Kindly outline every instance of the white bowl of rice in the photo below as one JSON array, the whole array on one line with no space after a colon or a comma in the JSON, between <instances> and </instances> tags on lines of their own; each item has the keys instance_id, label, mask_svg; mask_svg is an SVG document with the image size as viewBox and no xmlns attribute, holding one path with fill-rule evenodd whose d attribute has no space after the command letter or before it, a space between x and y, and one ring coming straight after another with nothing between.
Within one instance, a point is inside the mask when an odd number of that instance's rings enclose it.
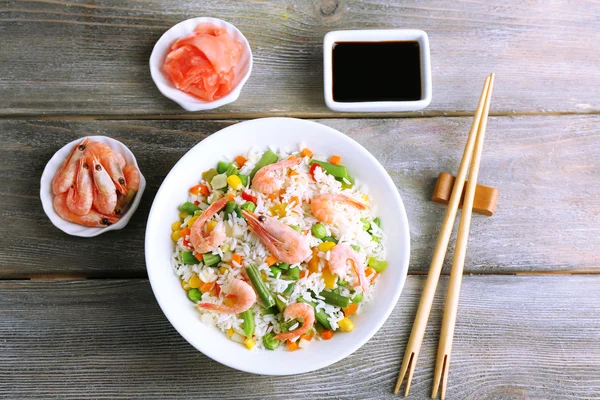
<instances>
[{"instance_id":1,"label":"white bowl of rice","mask_svg":"<svg viewBox=\"0 0 600 400\"><path fill-rule=\"evenodd\" d=\"M314 122L289 118L267 118L243 122L224 129L210 136L194 147L172 168L157 193L148 220L146 234L146 263L151 286L161 308L172 325L190 344L209 357L232 368L256 374L271 375L291 375L317 370L339 361L356 351L374 335L385 322L397 303L405 281L409 262L409 231L406 213L397 188L381 164L361 145L338 131ZM368 277L370 284L356 314L351 316L353 328L348 332L341 328L348 309L334 308L323 302L322 291L332 291L353 298L362 291L358 277L338 275L333 286L323 286L327 279L324 268L329 268L330 251L319 252L318 272L302 274L292 282L285 271L277 277L271 274L272 268L261 257L269 255L243 218L232 212L227 218L222 211L214 216L215 223L229 225L226 241L209 255L219 258L219 268L210 267L206 253L195 266L182 261L182 254L190 244L177 235L173 239L170 233L183 231L192 215L180 215L180 205L193 200L202 210L215 202L218 190L201 177L202 172L215 167L219 161L230 161L241 155L247 158L237 172L240 177L252 170L269 148L280 160L297 157L303 159L293 168L295 186L288 186L275 202L285 202L287 206L278 217L271 209L267 197L257 196L255 213L275 216L280 222L297 229L317 255L319 244L331 239L320 239L309 227L319 222L311 212L310 199L297 205L290 198L317 196L324 193L345 194L368 204L367 211L354 211L346 209L340 226L327 224L327 237L336 237L340 244L349 243L363 260L378 258L387 260L387 268L378 274L372 269ZM256 303L252 307L254 317L253 332L242 344L244 320L237 314L219 314L202 308L202 304L223 303L224 293L235 278L255 285L248 273L248 264L254 264L272 292L283 289L289 283L292 288L281 300L289 304L311 300L316 311L326 315L325 325L331 325L336 332L328 341L319 331L311 338L286 341L272 351L262 344L265 336L280 333L281 315L263 314L265 302L259 291ZM302 179L310 168L312 160L327 161L332 155L339 156L355 181L352 185L343 184L317 169L311 173L312 179L302 187ZM233 185L225 187L232 202L239 202L242 192L255 193L247 182L245 187L236 192ZM191 279L212 285L192 300L190 289ZM206 197L191 195L189 189L201 183L212 191ZM362 231L358 216L371 221L369 235ZM243 255L243 266L231 260L231 253ZM311 156L300 152L310 148ZM372 222L380 220L381 229ZM299 271L306 265L299 262Z\"/></svg>"}]
</instances>

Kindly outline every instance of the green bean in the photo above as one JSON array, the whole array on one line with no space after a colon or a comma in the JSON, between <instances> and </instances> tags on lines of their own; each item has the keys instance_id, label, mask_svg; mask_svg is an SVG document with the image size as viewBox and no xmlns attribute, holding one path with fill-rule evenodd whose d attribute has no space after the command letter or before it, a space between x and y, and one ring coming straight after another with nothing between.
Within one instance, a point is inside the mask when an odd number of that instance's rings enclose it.
<instances>
[{"instance_id":1,"label":"green bean","mask_svg":"<svg viewBox=\"0 0 600 400\"><path fill-rule=\"evenodd\" d=\"M242 210L245 210L250 212L254 212L256 206L253 202L247 201L241 207Z\"/></svg>"},{"instance_id":2,"label":"green bean","mask_svg":"<svg viewBox=\"0 0 600 400\"><path fill-rule=\"evenodd\" d=\"M202 178L205 182L210 183L214 177L215 176L218 174L217 170L213 168L203 172L202 174Z\"/></svg>"},{"instance_id":3,"label":"green bean","mask_svg":"<svg viewBox=\"0 0 600 400\"><path fill-rule=\"evenodd\" d=\"M282 272L283 271L279 268L275 266L271 266L270 269L271 273L275 279L277 279L281 276Z\"/></svg>"},{"instance_id":4,"label":"green bean","mask_svg":"<svg viewBox=\"0 0 600 400\"><path fill-rule=\"evenodd\" d=\"M202 255L204 263L207 267L216 267L221 261L221 257L217 254L206 253Z\"/></svg>"},{"instance_id":5,"label":"green bean","mask_svg":"<svg viewBox=\"0 0 600 400\"><path fill-rule=\"evenodd\" d=\"M337 284L339 287L344 287L348 285L348 282L346 281L338 281Z\"/></svg>"},{"instance_id":6,"label":"green bean","mask_svg":"<svg viewBox=\"0 0 600 400\"><path fill-rule=\"evenodd\" d=\"M342 181L347 180L348 182L353 183L353 180L349 174L347 168L342 165L337 165L321 161L313 160L309 165L318 164L323 168L325 172L333 176L337 179Z\"/></svg>"},{"instance_id":7,"label":"green bean","mask_svg":"<svg viewBox=\"0 0 600 400\"><path fill-rule=\"evenodd\" d=\"M316 303L308 301L301 297L296 301L305 303L311 305L314 309L315 307L315 318L321 325L327 329L332 330L332 327L329 321L329 316L322 309L318 311L316 309Z\"/></svg>"},{"instance_id":8,"label":"green bean","mask_svg":"<svg viewBox=\"0 0 600 400\"><path fill-rule=\"evenodd\" d=\"M379 243L380 242L380 238L376 236L372 235L371 236L371 240L377 243Z\"/></svg>"},{"instance_id":9,"label":"green bean","mask_svg":"<svg viewBox=\"0 0 600 400\"><path fill-rule=\"evenodd\" d=\"M377 217L373 219L373 223L379 227L381 227L381 221L380 217Z\"/></svg>"},{"instance_id":10,"label":"green bean","mask_svg":"<svg viewBox=\"0 0 600 400\"><path fill-rule=\"evenodd\" d=\"M325 329L322 324L317 321L316 320L313 326L316 332L320 335L323 331Z\"/></svg>"},{"instance_id":11,"label":"green bean","mask_svg":"<svg viewBox=\"0 0 600 400\"><path fill-rule=\"evenodd\" d=\"M363 293L360 293L358 294L352 298L352 302L356 304L359 304L363 299Z\"/></svg>"},{"instance_id":12,"label":"green bean","mask_svg":"<svg viewBox=\"0 0 600 400\"><path fill-rule=\"evenodd\" d=\"M338 240L331 236L326 236L320 239L324 242L332 242L336 244L338 243Z\"/></svg>"},{"instance_id":13,"label":"green bean","mask_svg":"<svg viewBox=\"0 0 600 400\"><path fill-rule=\"evenodd\" d=\"M299 226L295 225L289 225L291 228L298 232L302 232L302 230Z\"/></svg>"},{"instance_id":14,"label":"green bean","mask_svg":"<svg viewBox=\"0 0 600 400\"><path fill-rule=\"evenodd\" d=\"M225 172L226 175L229 176L234 175L238 175L239 173L239 171L237 167L236 167L232 164L231 163Z\"/></svg>"},{"instance_id":15,"label":"green bean","mask_svg":"<svg viewBox=\"0 0 600 400\"><path fill-rule=\"evenodd\" d=\"M289 269L290 265L290 264L282 262L277 264L277 267L283 271L287 271Z\"/></svg>"},{"instance_id":16,"label":"green bean","mask_svg":"<svg viewBox=\"0 0 600 400\"><path fill-rule=\"evenodd\" d=\"M189 299L194 302L196 302L200 300L202 296L202 293L197 288L193 288L189 290L187 294Z\"/></svg>"},{"instance_id":17,"label":"green bean","mask_svg":"<svg viewBox=\"0 0 600 400\"><path fill-rule=\"evenodd\" d=\"M323 291L318 294L323 297L324 302L336 306L343 308L347 308L350 302L349 298L333 292Z\"/></svg>"},{"instance_id":18,"label":"green bean","mask_svg":"<svg viewBox=\"0 0 600 400\"><path fill-rule=\"evenodd\" d=\"M324 225L320 223L316 223L318 224L313 225L311 229L312 234L316 237L316 238L321 239L326 236L326 229Z\"/></svg>"},{"instance_id":19,"label":"green bean","mask_svg":"<svg viewBox=\"0 0 600 400\"><path fill-rule=\"evenodd\" d=\"M267 165L275 163L279 160L276 154L274 153L269 149L264 153L259 161L255 166L250 175L250 178L253 178L257 171L261 168Z\"/></svg>"},{"instance_id":20,"label":"green bean","mask_svg":"<svg viewBox=\"0 0 600 400\"><path fill-rule=\"evenodd\" d=\"M229 218L229 214L233 213L235 210L237 206L236 202L228 201L226 204L224 211L224 220L228 220Z\"/></svg>"},{"instance_id":21,"label":"green bean","mask_svg":"<svg viewBox=\"0 0 600 400\"><path fill-rule=\"evenodd\" d=\"M222 174L226 172L227 170L232 164L231 162L221 161L219 161L217 165L217 170L218 174Z\"/></svg>"},{"instance_id":22,"label":"green bean","mask_svg":"<svg viewBox=\"0 0 600 400\"><path fill-rule=\"evenodd\" d=\"M274 333L269 333L263 336L263 343L265 348L269 350L274 350L280 345L280 341L274 339L275 335Z\"/></svg>"},{"instance_id":23,"label":"green bean","mask_svg":"<svg viewBox=\"0 0 600 400\"><path fill-rule=\"evenodd\" d=\"M243 319L243 326L244 332L247 338L251 338L253 336L255 328L255 319L254 314L251 309L247 309L249 310L244 311L241 315Z\"/></svg>"},{"instance_id":24,"label":"green bean","mask_svg":"<svg viewBox=\"0 0 600 400\"><path fill-rule=\"evenodd\" d=\"M287 306L287 304L280 299L276 294L274 297L277 308L281 314L282 314Z\"/></svg>"},{"instance_id":25,"label":"green bean","mask_svg":"<svg viewBox=\"0 0 600 400\"><path fill-rule=\"evenodd\" d=\"M241 181L243 186L246 187L248 183L248 179L249 179L248 175L240 174L238 174L238 178L239 177Z\"/></svg>"},{"instance_id":26,"label":"green bean","mask_svg":"<svg viewBox=\"0 0 600 400\"><path fill-rule=\"evenodd\" d=\"M295 283L293 282L288 285L288 287L281 293L287 296L290 296L293 292L295 285Z\"/></svg>"},{"instance_id":27,"label":"green bean","mask_svg":"<svg viewBox=\"0 0 600 400\"><path fill-rule=\"evenodd\" d=\"M194 214L195 211L200 210L200 208L194 204L190 202L185 202L179 207L180 211L183 211L189 214Z\"/></svg>"},{"instance_id":28,"label":"green bean","mask_svg":"<svg viewBox=\"0 0 600 400\"><path fill-rule=\"evenodd\" d=\"M356 245L352 244L350 246L357 252L361 251L360 250L360 247Z\"/></svg>"},{"instance_id":29,"label":"green bean","mask_svg":"<svg viewBox=\"0 0 600 400\"><path fill-rule=\"evenodd\" d=\"M274 297L268 289L265 284L258 270L255 265L251 265L245 269L254 287L262 301L265 308L270 308L276 305Z\"/></svg>"},{"instance_id":30,"label":"green bean","mask_svg":"<svg viewBox=\"0 0 600 400\"><path fill-rule=\"evenodd\" d=\"M266 308L261 307L261 315L265 316L263 315L275 314L279 313L278 309L276 307Z\"/></svg>"},{"instance_id":31,"label":"green bean","mask_svg":"<svg viewBox=\"0 0 600 400\"><path fill-rule=\"evenodd\" d=\"M181 254L182 262L185 264L199 264L200 262L193 254L192 252L182 252Z\"/></svg>"},{"instance_id":32,"label":"green bean","mask_svg":"<svg viewBox=\"0 0 600 400\"><path fill-rule=\"evenodd\" d=\"M298 280L300 276L300 268L298 267L294 267L296 268L289 268L289 270L287 272L287 277L291 280Z\"/></svg>"},{"instance_id":33,"label":"green bean","mask_svg":"<svg viewBox=\"0 0 600 400\"><path fill-rule=\"evenodd\" d=\"M374 269L377 273L381 273L382 272L387 268L388 264L388 262L384 260L379 260L373 257L370 257L368 261L368 266Z\"/></svg>"}]
</instances>

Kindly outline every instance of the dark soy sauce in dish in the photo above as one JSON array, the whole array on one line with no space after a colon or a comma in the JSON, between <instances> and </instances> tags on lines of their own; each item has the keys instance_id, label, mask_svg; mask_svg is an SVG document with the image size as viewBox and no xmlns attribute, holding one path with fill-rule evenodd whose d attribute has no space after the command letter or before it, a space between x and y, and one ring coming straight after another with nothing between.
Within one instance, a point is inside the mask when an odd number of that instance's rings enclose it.
<instances>
[{"instance_id":1,"label":"dark soy sauce in dish","mask_svg":"<svg viewBox=\"0 0 600 400\"><path fill-rule=\"evenodd\" d=\"M420 46L418 41L385 41L381 42L335 42L332 49L333 87L333 99L337 102L405 101L416 101L422 99L421 85Z\"/></svg>"}]
</instances>

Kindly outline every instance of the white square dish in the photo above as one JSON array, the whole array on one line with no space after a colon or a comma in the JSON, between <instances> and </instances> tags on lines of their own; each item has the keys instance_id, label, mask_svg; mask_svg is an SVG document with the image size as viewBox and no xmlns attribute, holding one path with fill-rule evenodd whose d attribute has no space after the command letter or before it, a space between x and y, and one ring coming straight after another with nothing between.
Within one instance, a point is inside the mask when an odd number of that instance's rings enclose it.
<instances>
[{"instance_id":1,"label":"white square dish","mask_svg":"<svg viewBox=\"0 0 600 400\"><path fill-rule=\"evenodd\" d=\"M432 96L432 86L429 42L427 34L423 30L403 29L385 29L383 30L357 30L333 31L326 34L324 38L324 96L327 107L334 111L349 112L394 112L415 111L425 108L430 104ZM420 100L398 101L355 101L343 102L334 100L333 75L333 49L336 43L345 42L396 42L398 41L415 41L419 43L420 74L421 88L421 96Z\"/></svg>"}]
</instances>

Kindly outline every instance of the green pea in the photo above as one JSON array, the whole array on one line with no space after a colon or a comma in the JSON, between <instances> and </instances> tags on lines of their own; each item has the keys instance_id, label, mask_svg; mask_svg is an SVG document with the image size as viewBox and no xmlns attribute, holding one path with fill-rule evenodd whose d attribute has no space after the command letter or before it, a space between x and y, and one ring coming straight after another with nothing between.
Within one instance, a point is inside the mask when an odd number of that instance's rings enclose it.
<instances>
[{"instance_id":1,"label":"green pea","mask_svg":"<svg viewBox=\"0 0 600 400\"><path fill-rule=\"evenodd\" d=\"M311 229L312 234L317 238L320 239L324 238L327 234L326 229L324 225L320 223L316 223L318 224L313 225Z\"/></svg>"},{"instance_id":2,"label":"green pea","mask_svg":"<svg viewBox=\"0 0 600 400\"><path fill-rule=\"evenodd\" d=\"M359 304L363 299L363 293L360 293L353 297L352 299L352 303Z\"/></svg>"},{"instance_id":3,"label":"green pea","mask_svg":"<svg viewBox=\"0 0 600 400\"><path fill-rule=\"evenodd\" d=\"M275 279L277 279L281 276L282 272L283 271L279 268L275 266L271 266L270 269L271 273Z\"/></svg>"},{"instance_id":4,"label":"green pea","mask_svg":"<svg viewBox=\"0 0 600 400\"><path fill-rule=\"evenodd\" d=\"M289 225L291 228L298 232L302 232L302 230L299 226L295 225Z\"/></svg>"},{"instance_id":5,"label":"green pea","mask_svg":"<svg viewBox=\"0 0 600 400\"><path fill-rule=\"evenodd\" d=\"M202 294L199 289L195 288L193 288L189 290L187 294L189 299L194 302L198 302L201 299L202 295Z\"/></svg>"}]
</instances>

